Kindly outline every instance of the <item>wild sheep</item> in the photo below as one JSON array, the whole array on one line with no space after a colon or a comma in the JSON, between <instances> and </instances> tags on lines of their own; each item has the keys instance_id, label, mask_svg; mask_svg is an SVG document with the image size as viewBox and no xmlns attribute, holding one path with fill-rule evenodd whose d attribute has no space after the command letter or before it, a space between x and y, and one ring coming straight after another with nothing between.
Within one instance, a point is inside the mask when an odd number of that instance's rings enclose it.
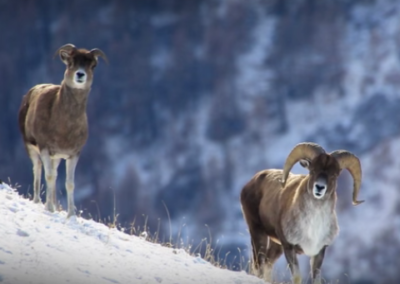
<instances>
[{"instance_id":1,"label":"wild sheep","mask_svg":"<svg viewBox=\"0 0 400 284\"><path fill-rule=\"evenodd\" d=\"M48 84L40 84L31 88L23 98L18 114L19 126L26 149L33 164L34 182L34 202L39 204L42 169L42 165L44 166L46 185L46 199L45 208L51 212L55 211L57 202L56 189L57 169L61 159L66 159L66 184L68 208L68 217L75 215L74 194L74 180L75 170L81 150L85 144L88 137L88 127L86 111L87 100L93 80L93 71L98 62L98 57L102 57L108 63L107 57L101 50L96 48L89 51L85 49L78 49L72 44L67 44L60 47L56 52L66 67L63 80L60 85Z\"/></svg>"},{"instance_id":2,"label":"wild sheep","mask_svg":"<svg viewBox=\"0 0 400 284\"><path fill-rule=\"evenodd\" d=\"M328 154L321 146L313 143L301 143L295 146L287 158L283 170L271 169L258 172L243 188L240 196L243 214L248 227L251 238L253 257L253 269L258 276L270 281L273 265L283 252L290 268L293 283L298 284L302 282L296 254L304 254L311 257L311 276L313 283L321 283L321 268L323 261L326 247L332 244L339 231L335 209L337 196L336 191L338 177L342 169L347 169L353 177L353 206L364 202L356 200L360 189L362 174L360 160L353 154L344 150L337 150ZM293 166L300 161L301 165L309 170L309 174L305 175L289 173Z\"/></svg>"}]
</instances>

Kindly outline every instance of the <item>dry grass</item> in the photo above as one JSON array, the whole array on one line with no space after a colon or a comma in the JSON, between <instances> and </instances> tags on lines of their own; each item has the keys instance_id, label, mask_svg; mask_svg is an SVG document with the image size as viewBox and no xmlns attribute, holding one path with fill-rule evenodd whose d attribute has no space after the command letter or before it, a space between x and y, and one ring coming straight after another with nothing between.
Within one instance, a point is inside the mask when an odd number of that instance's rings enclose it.
<instances>
[{"instance_id":1,"label":"dry grass","mask_svg":"<svg viewBox=\"0 0 400 284\"><path fill-rule=\"evenodd\" d=\"M226 269L232 269L227 262L230 251L221 257L220 254L221 247L213 246L213 241L211 231L207 224L203 225L208 229L208 236L200 240L197 244L188 237L184 238L181 234L186 224L182 224L174 239L170 230L168 238L166 241L160 237L161 219L158 219L158 223L157 227L153 232L147 225L148 216L141 215L144 220L144 226L135 226L136 220L133 221L128 229L121 228L118 224L107 224L111 227L116 228L128 234L138 236L144 238L150 242L160 244L163 246L175 249L182 249L187 253L195 257L199 257L219 268ZM240 259L240 265L239 269L249 271L249 266L245 259L245 257L241 255L240 249L238 248ZM169 226L171 230L171 225L169 221Z\"/></svg>"},{"instance_id":2,"label":"dry grass","mask_svg":"<svg viewBox=\"0 0 400 284\"><path fill-rule=\"evenodd\" d=\"M161 236L161 219L157 218L157 224L156 228L150 228L148 225L148 221L149 217L143 214L139 217L141 222L137 222L138 218L137 217L126 227L119 223L116 203L114 196L113 216L102 218L100 214L100 209L96 201L91 201L96 204L98 218L95 219L91 214L88 214L88 218L100 223L107 225L110 228L115 228L129 235L134 235L143 238L148 241L154 243L177 250L183 250L190 255L194 257L200 257L215 266L222 269L229 269L234 270L230 263L226 262L231 252L227 252L224 256L220 256L221 246L213 245L213 240L211 230L207 224L204 225L208 232L208 236L202 239L196 243L187 236L185 239L183 236L183 231L185 227L184 222L180 227L177 233L173 234L169 211L164 202L162 202L165 209L168 220L169 228L169 233L165 240L165 236ZM240 248L238 248L239 260L239 270L244 270L248 273L250 273L250 266L244 254L243 256ZM82 214L84 210L79 210L77 213L78 217L84 218ZM231 261L232 262L236 261L236 257ZM137 225L137 223L140 223L144 225Z\"/></svg>"}]
</instances>

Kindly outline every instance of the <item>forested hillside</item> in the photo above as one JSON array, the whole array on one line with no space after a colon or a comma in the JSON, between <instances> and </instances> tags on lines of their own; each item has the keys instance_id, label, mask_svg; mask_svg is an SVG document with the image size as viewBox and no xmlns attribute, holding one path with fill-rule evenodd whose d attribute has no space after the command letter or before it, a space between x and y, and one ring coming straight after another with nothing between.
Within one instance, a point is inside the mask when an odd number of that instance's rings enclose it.
<instances>
[{"instance_id":1,"label":"forested hillside","mask_svg":"<svg viewBox=\"0 0 400 284\"><path fill-rule=\"evenodd\" d=\"M168 238L171 226L173 235L180 233L195 243L212 233L214 245L222 246L221 255L232 249L229 260L233 267L238 256L237 246L247 258L249 238L241 213L238 196L242 186L259 170L271 167L281 168L292 147L302 141L318 142L328 150L347 149L359 156L363 166L363 181L360 198L367 201L358 207L351 207L351 177L346 171L340 176L338 214L341 231L336 243L328 250L324 265L326 278L369 283L398 283L400 259L400 201L398 172L400 160L396 158L400 146L400 64L399 57L400 35L400 2L393 0L328 0L212 1L146 0L124 1L89 0L73 1L49 0L0 0L0 178L19 184L20 194L32 194L32 165L25 152L17 126L17 113L23 95L36 83L61 82L64 70L63 62L53 56L56 49L67 42L79 47L100 48L108 55L109 65L100 62L96 70L88 107L90 134L77 168L76 203L83 216L104 220L118 212L118 223L127 228L134 220L136 225L146 225L155 232L160 225L161 234ZM58 195L65 209L64 168L62 163L59 169ZM295 166L294 171L305 171Z\"/></svg>"}]
</instances>

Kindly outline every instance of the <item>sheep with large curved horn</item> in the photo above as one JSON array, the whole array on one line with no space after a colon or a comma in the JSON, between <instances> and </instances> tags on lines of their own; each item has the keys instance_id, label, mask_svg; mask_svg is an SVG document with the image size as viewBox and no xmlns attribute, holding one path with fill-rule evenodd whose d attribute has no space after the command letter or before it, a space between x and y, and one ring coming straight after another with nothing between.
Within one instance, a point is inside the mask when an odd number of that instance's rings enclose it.
<instances>
[{"instance_id":1,"label":"sheep with large curved horn","mask_svg":"<svg viewBox=\"0 0 400 284\"><path fill-rule=\"evenodd\" d=\"M332 244L338 233L339 227L337 221L335 209L337 197L336 190L338 176L343 169L347 169L351 174L354 180L353 191L353 204L358 205L364 201L357 200L360 189L362 175L360 160L353 154L344 150L334 151L328 154L320 145L310 142L297 144L287 157L283 169L270 169L259 172L243 187L240 198L244 217L249 229L253 251L253 269L256 274L268 281L271 280L271 271L276 260L284 253L292 274L292 281L296 284L301 284L301 277L296 254L304 254L311 257L311 268L312 284L321 284L321 270L326 248ZM309 174L303 175L290 173L291 169L298 161L309 170Z\"/></svg>"}]
</instances>

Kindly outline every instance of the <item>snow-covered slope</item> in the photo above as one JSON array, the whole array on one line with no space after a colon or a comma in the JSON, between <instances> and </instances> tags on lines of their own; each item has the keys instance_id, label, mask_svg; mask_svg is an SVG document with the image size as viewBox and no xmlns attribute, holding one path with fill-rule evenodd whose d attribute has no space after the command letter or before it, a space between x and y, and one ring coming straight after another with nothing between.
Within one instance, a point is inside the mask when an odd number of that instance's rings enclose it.
<instances>
[{"instance_id":1,"label":"snow-covered slope","mask_svg":"<svg viewBox=\"0 0 400 284\"><path fill-rule=\"evenodd\" d=\"M9 284L40 283L72 283L76 284L85 283L198 283L265 283L256 277L247 275L244 271L240 272L234 272L218 268L200 258L191 256L182 250L176 250L152 243L138 237L128 235L99 223L81 218L74 218L67 220L65 212L49 213L44 210L43 205L38 205L21 197L11 187L0 183L0 282Z\"/></svg>"}]
</instances>

